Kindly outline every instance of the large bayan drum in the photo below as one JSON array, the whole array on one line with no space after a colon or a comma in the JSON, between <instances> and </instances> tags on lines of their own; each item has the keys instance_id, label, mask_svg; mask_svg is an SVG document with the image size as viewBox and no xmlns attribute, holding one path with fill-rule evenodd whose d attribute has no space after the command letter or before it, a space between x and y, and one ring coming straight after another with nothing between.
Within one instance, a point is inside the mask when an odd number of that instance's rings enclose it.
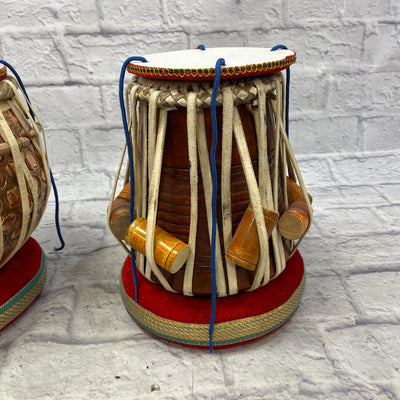
<instances>
[{"instance_id":1,"label":"large bayan drum","mask_svg":"<svg viewBox=\"0 0 400 400\"><path fill-rule=\"evenodd\" d=\"M209 314L210 298L218 296L228 309L239 293L257 302L268 294L269 283L284 276L290 258L296 253L295 260L302 260L295 250L309 228L312 211L307 193L285 131L285 80L280 72L295 62L296 54L291 50L258 48L199 48L187 51L155 54L132 60L126 69L134 75L126 90L128 142L131 153L123 190L117 197L115 185L109 209L109 224L114 234L126 249L133 248L139 275L135 288L148 293L161 287L163 291L183 295L178 297L178 311L183 301L198 316L202 303ZM129 312L142 327L160 336L183 344L202 345L199 340L171 337L146 325L137 314L137 307L128 293L134 284L127 269L128 261L123 270L123 297ZM290 295L296 292L297 300L303 283L303 270L295 262L297 281L290 288ZM168 319L161 309L156 312L151 303L140 307L161 318ZM238 312L223 323L250 316ZM188 319L187 323L199 326L206 321ZM230 345L222 335L218 346ZM282 305L283 300L274 293L276 304ZM245 342L233 334L232 343ZM262 330L252 338L265 335ZM161 326L155 316L154 325Z\"/></svg>"},{"instance_id":2,"label":"large bayan drum","mask_svg":"<svg viewBox=\"0 0 400 400\"><path fill-rule=\"evenodd\" d=\"M45 209L50 189L50 176L42 129L41 125L17 79L12 76L7 76L7 67L0 63L0 213L1 217L0 230L0 331L26 309L43 289L46 274L45 259L40 247L30 236L39 223Z\"/></svg>"}]
</instances>

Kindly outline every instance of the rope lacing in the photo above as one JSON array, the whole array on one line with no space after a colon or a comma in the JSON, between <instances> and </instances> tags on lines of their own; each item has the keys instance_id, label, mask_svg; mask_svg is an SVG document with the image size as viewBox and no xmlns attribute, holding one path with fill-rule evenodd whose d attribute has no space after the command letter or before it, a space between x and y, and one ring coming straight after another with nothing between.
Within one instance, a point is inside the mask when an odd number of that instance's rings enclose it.
<instances>
[{"instance_id":1,"label":"rope lacing","mask_svg":"<svg viewBox=\"0 0 400 400\"><path fill-rule=\"evenodd\" d=\"M59 200L58 193L55 181L50 166L49 171L51 180L51 184L54 192L55 200L55 220L56 228L59 240L61 244L59 248L55 248L56 252L62 250L65 246L65 242L62 236L59 219ZM31 106L30 100L24 85L19 75L15 69L6 61L0 60L0 63L6 66L14 75L18 82L19 86L25 97L32 119L35 121L35 114Z\"/></svg>"}]
</instances>

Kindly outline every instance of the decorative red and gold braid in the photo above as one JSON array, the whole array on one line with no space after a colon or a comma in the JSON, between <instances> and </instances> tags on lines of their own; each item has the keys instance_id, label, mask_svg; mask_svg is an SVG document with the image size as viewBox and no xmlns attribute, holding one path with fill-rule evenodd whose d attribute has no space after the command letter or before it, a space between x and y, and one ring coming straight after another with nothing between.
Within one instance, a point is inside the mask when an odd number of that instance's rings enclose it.
<instances>
[{"instance_id":1,"label":"decorative red and gold braid","mask_svg":"<svg viewBox=\"0 0 400 400\"><path fill-rule=\"evenodd\" d=\"M127 68L128 72L133 74L152 79L179 80L201 80L205 81L214 79L215 75L215 68L191 69L180 69L164 68L148 67L139 65L129 64ZM221 79L227 79L266 74L271 74L283 70L287 68L296 61L296 53L281 60L259 64L253 64L237 67L223 67L221 70Z\"/></svg>"},{"instance_id":2,"label":"decorative red and gold braid","mask_svg":"<svg viewBox=\"0 0 400 400\"><path fill-rule=\"evenodd\" d=\"M4 80L7 76L7 68L5 66L1 66L0 69L0 81Z\"/></svg>"}]
</instances>

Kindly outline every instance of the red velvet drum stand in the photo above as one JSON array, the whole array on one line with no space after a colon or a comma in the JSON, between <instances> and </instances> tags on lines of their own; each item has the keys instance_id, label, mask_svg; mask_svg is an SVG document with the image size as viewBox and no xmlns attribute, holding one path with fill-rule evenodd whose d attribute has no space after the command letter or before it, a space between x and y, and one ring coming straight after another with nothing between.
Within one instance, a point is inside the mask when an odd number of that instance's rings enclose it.
<instances>
[{"instance_id":1,"label":"red velvet drum stand","mask_svg":"<svg viewBox=\"0 0 400 400\"><path fill-rule=\"evenodd\" d=\"M288 260L286 268L281 275L264 286L252 292L242 292L236 295L217 299L217 309L213 339L213 345L214 349L232 347L260 339L284 325L296 310L303 293L305 281L305 275L303 261L300 254L297 252ZM122 270L121 281L121 293L124 304L128 312L138 325L146 331L160 338L186 346L202 348L209 348L209 338L208 334L211 305L211 299L207 297L190 297L172 293L165 290L160 286L152 283L145 278L137 271L138 285L138 303L135 302L134 288L130 257L127 257Z\"/></svg>"},{"instance_id":2,"label":"red velvet drum stand","mask_svg":"<svg viewBox=\"0 0 400 400\"><path fill-rule=\"evenodd\" d=\"M0 270L0 331L20 316L34 301L42 291L45 283L46 275L46 261L45 256L40 246L33 238L29 238L28 240L19 250Z\"/></svg>"}]
</instances>

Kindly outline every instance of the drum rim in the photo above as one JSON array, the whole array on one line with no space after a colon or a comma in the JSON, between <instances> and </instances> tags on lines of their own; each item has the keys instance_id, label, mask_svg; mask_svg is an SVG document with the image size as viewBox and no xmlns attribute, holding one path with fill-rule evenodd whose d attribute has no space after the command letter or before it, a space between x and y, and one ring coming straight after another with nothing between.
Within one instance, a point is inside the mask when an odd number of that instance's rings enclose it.
<instances>
[{"instance_id":1,"label":"drum rim","mask_svg":"<svg viewBox=\"0 0 400 400\"><path fill-rule=\"evenodd\" d=\"M7 76L7 70L6 66L5 66L2 64L0 64L0 81L4 80Z\"/></svg>"},{"instance_id":2,"label":"drum rim","mask_svg":"<svg viewBox=\"0 0 400 400\"><path fill-rule=\"evenodd\" d=\"M211 81L215 79L215 68L181 68L159 67L150 67L137 62L130 62L127 67L127 71L132 74L151 79L178 80ZM229 79L266 74L270 74L281 71L287 68L292 64L296 62L296 52L289 50L292 54L275 61L267 61L262 63L248 64L237 66L223 66L221 69L221 79ZM209 50L221 49L221 55L226 48L213 48ZM165 53L158 53L167 55L177 52L167 52ZM259 48L266 51L271 50L267 48ZM242 47L237 49L246 49L246 47Z\"/></svg>"}]
</instances>

